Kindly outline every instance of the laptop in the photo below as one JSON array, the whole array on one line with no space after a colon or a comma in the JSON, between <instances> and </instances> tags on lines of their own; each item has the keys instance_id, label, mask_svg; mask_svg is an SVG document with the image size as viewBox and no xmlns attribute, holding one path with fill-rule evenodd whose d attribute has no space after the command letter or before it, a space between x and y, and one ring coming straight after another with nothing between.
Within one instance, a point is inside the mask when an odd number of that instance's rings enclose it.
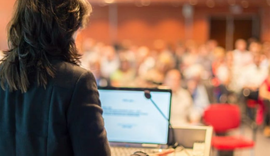
<instances>
[{"instance_id":1,"label":"laptop","mask_svg":"<svg viewBox=\"0 0 270 156\"><path fill-rule=\"evenodd\" d=\"M165 89L155 89L133 88L99 88L100 99L103 110L103 116L108 139L110 143L111 147L128 147L145 148L149 148L164 149L168 147L169 137L169 124L166 119L170 120L171 97L172 95L171 90ZM151 100L146 98L145 93L146 89L150 92L152 100L153 100L165 116L163 116L151 101Z\"/></svg>"}]
</instances>

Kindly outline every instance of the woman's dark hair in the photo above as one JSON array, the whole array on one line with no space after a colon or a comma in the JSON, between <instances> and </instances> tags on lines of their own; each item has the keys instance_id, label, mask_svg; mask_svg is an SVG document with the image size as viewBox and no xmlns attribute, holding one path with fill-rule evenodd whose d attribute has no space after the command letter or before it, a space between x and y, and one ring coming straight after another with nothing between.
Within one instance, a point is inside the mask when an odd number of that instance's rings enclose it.
<instances>
[{"instance_id":1,"label":"woman's dark hair","mask_svg":"<svg viewBox=\"0 0 270 156\"><path fill-rule=\"evenodd\" d=\"M38 85L46 87L47 83L48 77L54 77L55 71L50 62L50 58L60 58L67 62L68 62L78 65L80 56L77 52L77 50L73 36L77 30L85 25L92 10L91 6L87 0L17 0L15 5L16 9L12 19L9 24L8 36L9 50L5 51L5 57L1 60L0 71L0 82L2 89L6 89L8 87L10 91L19 90L26 93L30 84L29 77L29 73L34 73Z\"/></svg>"}]
</instances>

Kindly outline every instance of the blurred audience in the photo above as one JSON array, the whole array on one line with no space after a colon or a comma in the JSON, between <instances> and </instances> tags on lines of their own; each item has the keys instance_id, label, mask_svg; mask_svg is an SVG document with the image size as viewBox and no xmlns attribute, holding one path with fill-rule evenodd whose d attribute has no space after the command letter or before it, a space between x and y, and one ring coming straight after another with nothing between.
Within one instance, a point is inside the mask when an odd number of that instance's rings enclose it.
<instances>
[{"instance_id":1,"label":"blurred audience","mask_svg":"<svg viewBox=\"0 0 270 156\"><path fill-rule=\"evenodd\" d=\"M255 40L250 40L249 46L245 40L240 39L235 42L235 50L226 52L224 48L218 46L218 43L214 40L209 40L203 44L199 44L192 40L182 41L173 46L162 40L158 40L154 41L153 47L137 46L128 41L114 45L106 45L100 42L95 41L92 39L87 39L82 42L83 55L82 58L82 66L94 73L98 85L102 87L110 86L117 87L127 87L156 88L162 86L167 86L172 89L173 93L172 108L172 119L173 125L194 124L200 123L204 109L211 103L241 103L241 97L247 99L251 96L256 95L257 100L259 100L259 89L262 83L267 84L265 80L268 74L268 70L270 55L270 42L261 43ZM263 104L257 108L263 113L266 109ZM266 123L270 122L266 119Z\"/></svg>"}]
</instances>

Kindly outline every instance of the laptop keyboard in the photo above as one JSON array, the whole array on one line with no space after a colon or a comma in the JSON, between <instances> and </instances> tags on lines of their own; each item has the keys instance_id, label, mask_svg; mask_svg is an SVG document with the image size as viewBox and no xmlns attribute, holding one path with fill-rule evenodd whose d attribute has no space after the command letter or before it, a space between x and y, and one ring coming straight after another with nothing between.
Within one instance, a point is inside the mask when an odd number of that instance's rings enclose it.
<instances>
[{"instance_id":1,"label":"laptop keyboard","mask_svg":"<svg viewBox=\"0 0 270 156\"><path fill-rule=\"evenodd\" d=\"M140 151L148 154L152 154L161 152L161 150L160 149L144 148L137 148L121 147L111 147L111 156L129 156L138 151Z\"/></svg>"}]
</instances>

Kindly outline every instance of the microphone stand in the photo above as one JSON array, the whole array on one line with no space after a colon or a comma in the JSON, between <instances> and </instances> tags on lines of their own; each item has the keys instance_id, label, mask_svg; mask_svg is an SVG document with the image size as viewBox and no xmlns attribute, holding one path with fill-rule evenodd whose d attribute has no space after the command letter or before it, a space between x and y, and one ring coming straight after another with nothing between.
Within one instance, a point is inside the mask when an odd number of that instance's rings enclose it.
<instances>
[{"instance_id":1,"label":"microphone stand","mask_svg":"<svg viewBox=\"0 0 270 156\"><path fill-rule=\"evenodd\" d=\"M169 125L169 129L172 136L172 141L171 139L172 143L172 147L175 149L178 145L177 141L176 143L175 140L174 130L173 128L170 121L169 120L160 109L151 97L150 91L148 90L146 90L145 92L145 96L147 99L151 99L150 100L155 107L163 117L163 118L167 120Z\"/></svg>"}]
</instances>

